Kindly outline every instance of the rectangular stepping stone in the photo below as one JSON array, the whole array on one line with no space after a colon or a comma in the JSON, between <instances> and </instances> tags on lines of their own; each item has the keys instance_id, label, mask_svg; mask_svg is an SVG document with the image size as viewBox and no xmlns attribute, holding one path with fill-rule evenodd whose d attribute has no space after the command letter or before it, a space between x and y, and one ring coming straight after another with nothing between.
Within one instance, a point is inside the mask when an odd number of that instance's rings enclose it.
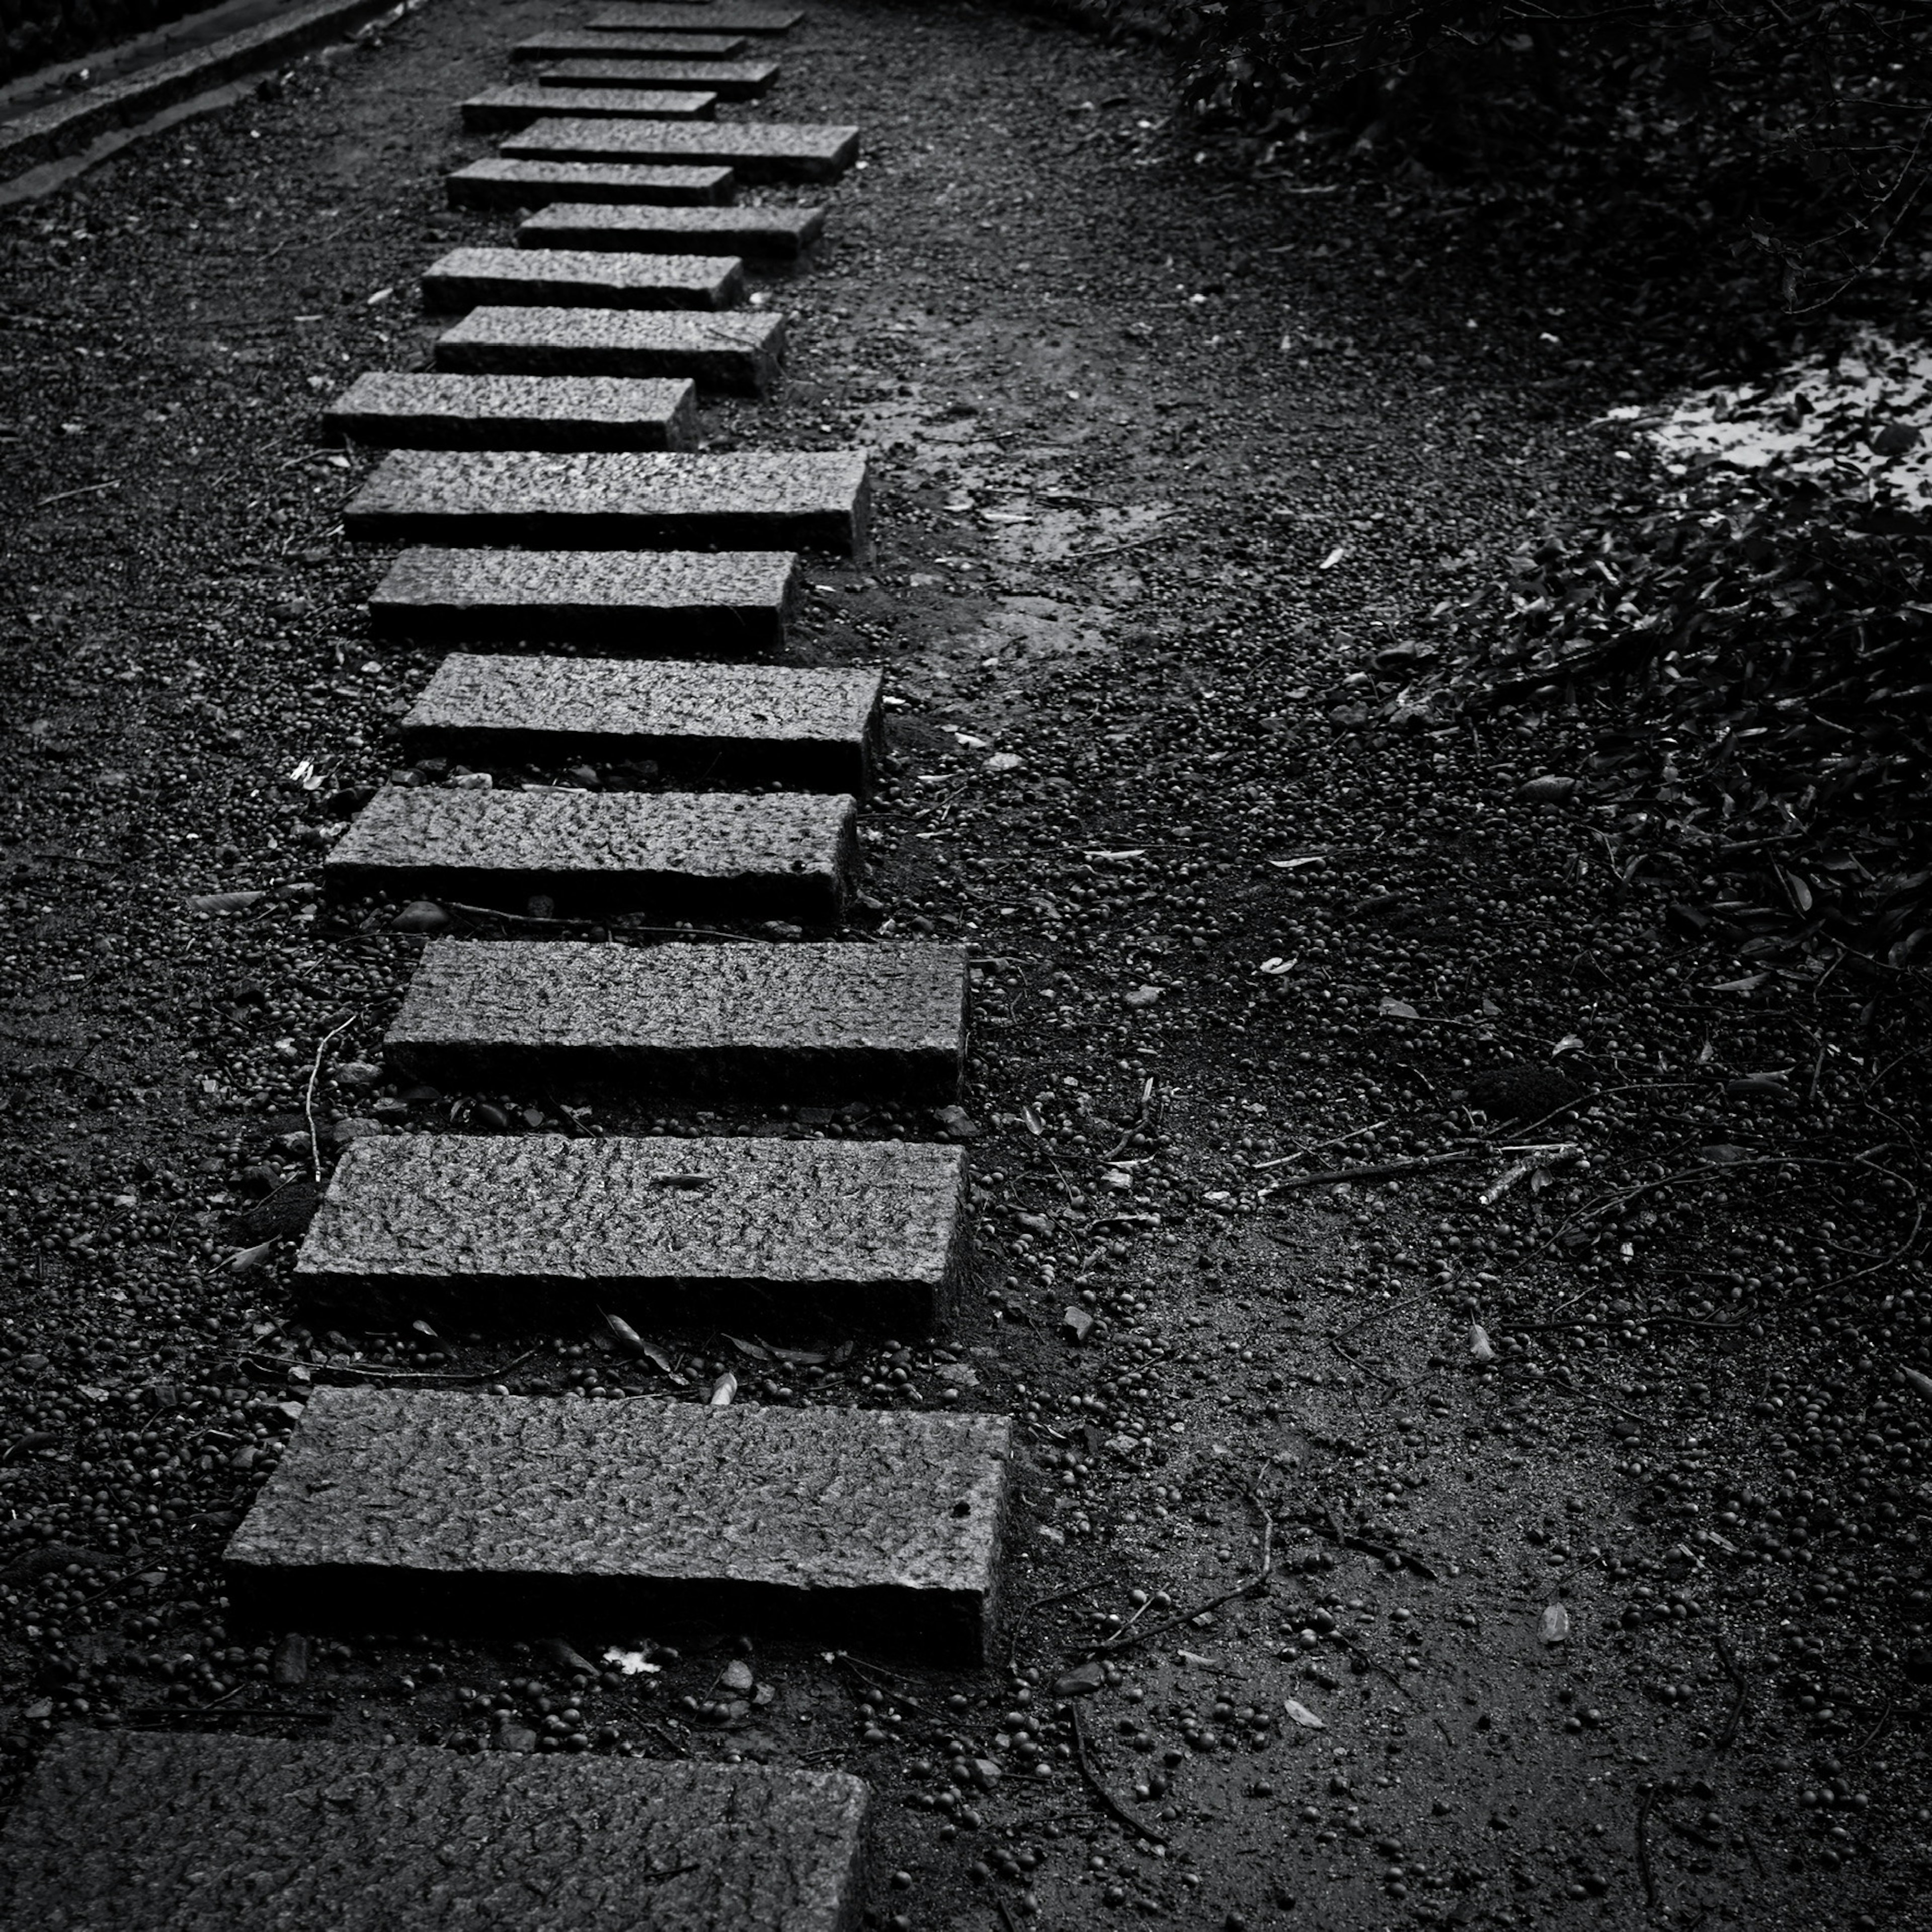
<instances>
[{"instance_id":1,"label":"rectangular stepping stone","mask_svg":"<svg viewBox=\"0 0 1932 1932\"><path fill-rule=\"evenodd\" d=\"M479 247L451 250L430 266L422 278L422 298L427 310L449 313L494 305L584 307L605 310L722 310L742 300L745 280L741 262L733 256L676 254L614 256L607 251L556 250L536 256L519 248Z\"/></svg>"},{"instance_id":2,"label":"rectangular stepping stone","mask_svg":"<svg viewBox=\"0 0 1932 1932\"><path fill-rule=\"evenodd\" d=\"M806 123L680 122L545 117L503 142L501 153L517 158L686 165L708 162L730 166L739 181L752 182L819 182L837 180L860 156L860 130L856 127Z\"/></svg>"},{"instance_id":3,"label":"rectangular stepping stone","mask_svg":"<svg viewBox=\"0 0 1932 1932\"><path fill-rule=\"evenodd\" d=\"M352 539L494 546L520 544L543 548L814 549L862 556L869 546L870 488L866 452L580 454L396 451L384 459L344 511L344 530Z\"/></svg>"},{"instance_id":4,"label":"rectangular stepping stone","mask_svg":"<svg viewBox=\"0 0 1932 1932\"><path fill-rule=\"evenodd\" d=\"M452 210L488 211L540 208L556 200L666 205L713 205L729 202L736 189L729 169L547 162L491 158L478 160L446 177L446 199Z\"/></svg>"},{"instance_id":5,"label":"rectangular stepping stone","mask_svg":"<svg viewBox=\"0 0 1932 1932\"><path fill-rule=\"evenodd\" d=\"M486 642L572 643L640 657L700 650L752 656L780 650L798 580L798 559L787 551L658 552L422 548L406 551L394 564L370 601L371 631L377 638Z\"/></svg>"},{"instance_id":6,"label":"rectangular stepping stone","mask_svg":"<svg viewBox=\"0 0 1932 1932\"><path fill-rule=\"evenodd\" d=\"M519 226L517 242L522 248L724 252L769 264L796 265L824 233L825 212L821 207L751 206L708 208L663 208L559 202L528 216Z\"/></svg>"},{"instance_id":7,"label":"rectangular stepping stone","mask_svg":"<svg viewBox=\"0 0 1932 1932\"><path fill-rule=\"evenodd\" d=\"M996 1615L1000 1534L1007 1503L1012 1429L1005 1418L857 1409L493 1396L449 1391L319 1388L286 1451L224 1552L230 1592L243 1616L272 1628L592 1630L620 1638L673 1626L827 1634L963 1664L985 1660ZM647 1915L602 1900L600 1925L670 1927L653 1887ZM580 1857L584 1839L611 1838L593 1810L566 1838ZM734 1915L730 1932L792 1923ZM461 1241L466 1214L443 1232Z\"/></svg>"},{"instance_id":8,"label":"rectangular stepping stone","mask_svg":"<svg viewBox=\"0 0 1932 1932\"><path fill-rule=\"evenodd\" d=\"M459 755L498 765L560 763L572 758L633 762L646 760L712 784L773 782L811 790L863 793L880 750L881 676L877 670L625 662L597 658L456 654L446 658L400 722L410 752Z\"/></svg>"},{"instance_id":9,"label":"rectangular stepping stone","mask_svg":"<svg viewBox=\"0 0 1932 1932\"><path fill-rule=\"evenodd\" d=\"M526 38L511 48L511 58L518 62L574 58L729 62L746 53L748 43L743 34L716 32L703 36L682 33L636 32L623 34L552 28Z\"/></svg>"},{"instance_id":10,"label":"rectangular stepping stone","mask_svg":"<svg viewBox=\"0 0 1932 1932\"><path fill-rule=\"evenodd\" d=\"M708 118L713 116L717 95L715 92L610 87L563 88L509 84L466 100L461 104L462 124L470 131L490 133L520 129L542 115L609 116L623 118Z\"/></svg>"},{"instance_id":11,"label":"rectangular stepping stone","mask_svg":"<svg viewBox=\"0 0 1932 1932\"><path fill-rule=\"evenodd\" d=\"M607 58L608 38L585 36L596 40L596 49L590 56L565 60L541 69L538 79L542 88L560 90L700 89L724 100L742 101L760 98L778 82L781 70L777 61L754 58L741 61L649 60Z\"/></svg>"},{"instance_id":12,"label":"rectangular stepping stone","mask_svg":"<svg viewBox=\"0 0 1932 1932\"><path fill-rule=\"evenodd\" d=\"M838 918L855 859L855 802L849 795L809 794L598 794L542 788L510 790L394 787L381 789L333 846L324 868L326 890L337 898L368 893L434 897L521 910L532 896L549 897L564 914L642 910L655 915L791 919L827 924Z\"/></svg>"},{"instance_id":13,"label":"rectangular stepping stone","mask_svg":"<svg viewBox=\"0 0 1932 1932\"><path fill-rule=\"evenodd\" d=\"M614 6L592 16L587 25L594 33L707 34L728 32L764 36L785 34L806 19L802 8L744 3L742 0L706 0L700 4L672 4L670 0L647 0L647 4Z\"/></svg>"},{"instance_id":14,"label":"rectangular stepping stone","mask_svg":"<svg viewBox=\"0 0 1932 1932\"><path fill-rule=\"evenodd\" d=\"M442 942L426 949L384 1044L386 1064L404 1076L448 1088L585 1079L700 1095L769 1094L792 1100L846 1101L904 1095L932 1104L956 1101L966 1042L967 966L964 948L928 944L627 946L559 942Z\"/></svg>"},{"instance_id":15,"label":"rectangular stepping stone","mask_svg":"<svg viewBox=\"0 0 1932 1932\"><path fill-rule=\"evenodd\" d=\"M503 305L477 308L437 339L434 352L438 368L470 374L689 377L705 390L763 398L776 386L782 366L786 326L782 315L758 310L717 315L657 310Z\"/></svg>"},{"instance_id":16,"label":"rectangular stepping stone","mask_svg":"<svg viewBox=\"0 0 1932 1932\"><path fill-rule=\"evenodd\" d=\"M634 1758L488 1753L183 1732L132 1733L68 1730L48 1745L0 1834L0 1922L16 1928L86 1927L89 1932L284 1932L292 1926L363 1932L541 1922L548 1932L597 1932L647 1920L664 1932L843 1932L858 1922L870 1789L846 1773Z\"/></svg>"},{"instance_id":17,"label":"rectangular stepping stone","mask_svg":"<svg viewBox=\"0 0 1932 1932\"><path fill-rule=\"evenodd\" d=\"M374 373L364 374L325 412L324 424L332 434L374 447L572 451L685 450L698 440L694 386L688 380L478 376L407 373Z\"/></svg>"}]
</instances>

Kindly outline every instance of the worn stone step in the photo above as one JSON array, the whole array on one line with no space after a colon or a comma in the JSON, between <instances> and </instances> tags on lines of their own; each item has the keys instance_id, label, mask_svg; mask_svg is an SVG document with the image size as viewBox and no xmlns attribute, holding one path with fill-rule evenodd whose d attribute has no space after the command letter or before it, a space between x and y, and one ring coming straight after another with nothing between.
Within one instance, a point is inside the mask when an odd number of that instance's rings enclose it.
<instances>
[{"instance_id":1,"label":"worn stone step","mask_svg":"<svg viewBox=\"0 0 1932 1932\"><path fill-rule=\"evenodd\" d=\"M742 33L716 32L702 36L682 33L637 32L620 34L554 28L536 34L515 44L509 51L513 62L566 60L574 58L646 60L730 62L746 53L750 43Z\"/></svg>"},{"instance_id":2,"label":"worn stone step","mask_svg":"<svg viewBox=\"0 0 1932 1932\"><path fill-rule=\"evenodd\" d=\"M742 301L745 289L742 263L736 256L691 253L614 256L608 251L555 250L538 255L514 248L472 247L449 250L425 271L421 283L424 306L430 311L450 313L494 305L588 308L605 310L722 310Z\"/></svg>"},{"instance_id":3,"label":"worn stone step","mask_svg":"<svg viewBox=\"0 0 1932 1932\"><path fill-rule=\"evenodd\" d=\"M370 630L377 638L438 641L578 644L634 656L666 656L694 650L754 656L781 651L798 581L798 558L786 550L662 552L422 548L406 551L393 565L370 601Z\"/></svg>"},{"instance_id":4,"label":"worn stone step","mask_svg":"<svg viewBox=\"0 0 1932 1932\"><path fill-rule=\"evenodd\" d=\"M560 90L699 89L725 101L742 101L760 98L779 80L781 69L777 61L755 58L739 61L651 60L604 58L608 38L596 36L594 52L586 56L562 60L542 68L537 79L542 87Z\"/></svg>"},{"instance_id":5,"label":"worn stone step","mask_svg":"<svg viewBox=\"0 0 1932 1932\"><path fill-rule=\"evenodd\" d=\"M760 37L782 34L802 22L806 16L802 8L747 3L746 0L706 0L703 4L672 4L672 0L646 0L646 4L614 5L593 15L587 24L592 32L608 34L693 34L737 33Z\"/></svg>"},{"instance_id":6,"label":"worn stone step","mask_svg":"<svg viewBox=\"0 0 1932 1932\"><path fill-rule=\"evenodd\" d=\"M870 485L865 451L806 452L571 454L396 451L382 460L344 512L344 530L352 538L494 546L522 543L544 548L811 549L864 556L869 545Z\"/></svg>"},{"instance_id":7,"label":"worn stone step","mask_svg":"<svg viewBox=\"0 0 1932 1932\"><path fill-rule=\"evenodd\" d=\"M541 208L559 200L668 206L728 204L736 190L729 169L532 161L497 157L482 159L446 177L446 197L452 209L484 212Z\"/></svg>"},{"instance_id":8,"label":"worn stone step","mask_svg":"<svg viewBox=\"0 0 1932 1932\"><path fill-rule=\"evenodd\" d=\"M401 721L400 730L412 752L458 755L498 765L558 762L573 756L622 762L652 761L674 775L700 777L710 784L775 782L805 790L862 793L868 788L881 738L881 674L875 670L458 654L446 658Z\"/></svg>"},{"instance_id":9,"label":"worn stone step","mask_svg":"<svg viewBox=\"0 0 1932 1932\"><path fill-rule=\"evenodd\" d=\"M723 313L505 305L477 308L438 338L434 350L440 369L466 373L558 375L689 377L704 390L762 398L776 388L782 367L786 326L782 315L762 310Z\"/></svg>"},{"instance_id":10,"label":"worn stone step","mask_svg":"<svg viewBox=\"0 0 1932 1932\"><path fill-rule=\"evenodd\" d=\"M502 86L464 101L460 110L464 127L473 132L494 133L518 130L542 115L609 116L622 118L680 119L712 118L718 96L716 92L599 86L569 88L525 84Z\"/></svg>"},{"instance_id":11,"label":"worn stone step","mask_svg":"<svg viewBox=\"0 0 1932 1932\"><path fill-rule=\"evenodd\" d=\"M0 1922L16 1928L86 1927L88 1932L419 1932L453 1924L494 1930L541 1923L547 1932L596 1932L642 1922L634 1901L647 1898L649 1923L664 1932L847 1932L858 1922L871 1792L847 1773L646 1759L489 1752L183 1732L143 1733L67 1730L44 1751L0 1834Z\"/></svg>"},{"instance_id":12,"label":"worn stone step","mask_svg":"<svg viewBox=\"0 0 1932 1932\"><path fill-rule=\"evenodd\" d=\"M697 1096L769 1095L792 1101L844 1102L902 1096L930 1104L956 1101L966 1045L967 961L964 948L931 944L627 946L564 942L440 942L424 951L384 1046L391 1070L446 1088L586 1080Z\"/></svg>"},{"instance_id":13,"label":"worn stone step","mask_svg":"<svg viewBox=\"0 0 1932 1932\"><path fill-rule=\"evenodd\" d=\"M324 426L332 434L374 447L568 451L687 450L698 440L694 385L688 380L479 376L406 373L370 373L362 376L324 412Z\"/></svg>"},{"instance_id":14,"label":"worn stone step","mask_svg":"<svg viewBox=\"0 0 1932 1932\"><path fill-rule=\"evenodd\" d=\"M494 790L394 787L381 789L335 843L325 865L326 887L335 897L370 893L434 897L521 910L536 895L550 898L563 914L644 910L655 915L789 919L830 923L838 916L855 859L855 802L849 795L811 794L601 794L550 789Z\"/></svg>"},{"instance_id":15,"label":"worn stone step","mask_svg":"<svg viewBox=\"0 0 1932 1932\"><path fill-rule=\"evenodd\" d=\"M541 118L500 145L506 158L662 165L710 163L730 166L738 180L746 182L823 182L836 180L848 171L860 156L860 130L856 127L821 124L737 122L698 124L560 117Z\"/></svg>"},{"instance_id":16,"label":"worn stone step","mask_svg":"<svg viewBox=\"0 0 1932 1932\"><path fill-rule=\"evenodd\" d=\"M517 238L520 248L625 250L727 252L767 265L796 266L824 233L825 212L821 207L751 206L709 208L664 208L560 202L530 214L519 226Z\"/></svg>"},{"instance_id":17,"label":"worn stone step","mask_svg":"<svg viewBox=\"0 0 1932 1932\"><path fill-rule=\"evenodd\" d=\"M272 1628L480 1630L529 1634L562 1627L621 1636L695 1626L877 1644L962 1664L985 1660L997 1616L1000 1535L1007 1502L1012 1430L1006 1419L972 1414L494 1396L443 1390L320 1388L224 1554L230 1595L242 1618ZM605 1912L599 1924L670 1927L653 1887L648 1913ZM790 1919L737 1919L746 1932Z\"/></svg>"}]
</instances>

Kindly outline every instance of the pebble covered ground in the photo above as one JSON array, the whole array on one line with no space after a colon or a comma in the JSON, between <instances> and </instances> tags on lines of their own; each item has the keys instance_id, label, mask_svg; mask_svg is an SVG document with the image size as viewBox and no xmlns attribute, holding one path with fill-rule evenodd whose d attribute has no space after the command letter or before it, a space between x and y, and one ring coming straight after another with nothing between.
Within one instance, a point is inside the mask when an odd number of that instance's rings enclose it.
<instances>
[{"instance_id":1,"label":"pebble covered ground","mask_svg":"<svg viewBox=\"0 0 1932 1932\"><path fill-rule=\"evenodd\" d=\"M864 566L812 565L800 653L889 666L893 770L868 817L861 931L962 936L976 949L976 1055L963 1110L682 1110L598 1093L429 1094L386 1075L380 1042L426 928L506 929L442 909L322 904L320 859L374 783L657 784L647 769L490 772L403 764L392 728L437 653L370 644L359 609L387 560L345 545L336 520L364 460L316 441L316 406L364 368L425 366L411 278L447 244L503 238L509 224L442 209L440 175L487 150L452 112L554 8L439 0L382 36L300 68L246 108L168 135L2 225L2 638L10 670L0 1081L0 1741L10 1780L63 1726L123 1724L842 1766L882 1795L873 1924L1090 1925L1136 1914L1210 1926L1908 1922L1928 1876L1927 1452L1932 1320L1918 1256L1919 976L1877 968L1754 971L1748 902L1691 918L1724 880L1661 850L1627 876L1572 786L1595 747L1552 697L1472 728L1406 715L1421 619L1548 526L1643 491L1646 460L1593 418L1652 394L1610 316L1570 316L1527 264L1487 262L1400 190L1319 192L1176 124L1159 60L998 9L818 1L766 114L860 122L868 144L813 272L757 292L794 319L790 380L776 403L707 409L708 448L872 446L879 458L879 552ZM970 1678L700 1633L549 1632L497 1648L232 1627L215 1558L313 1386L338 1380L703 1399L728 1374L744 1400L1010 1408L1027 1425L1000 1670ZM286 1288L296 1231L339 1147L406 1124L415 1131L950 1135L973 1146L983 1293L941 1342L563 1333L526 1355L421 1324L382 1335L308 1328Z\"/></svg>"}]
</instances>

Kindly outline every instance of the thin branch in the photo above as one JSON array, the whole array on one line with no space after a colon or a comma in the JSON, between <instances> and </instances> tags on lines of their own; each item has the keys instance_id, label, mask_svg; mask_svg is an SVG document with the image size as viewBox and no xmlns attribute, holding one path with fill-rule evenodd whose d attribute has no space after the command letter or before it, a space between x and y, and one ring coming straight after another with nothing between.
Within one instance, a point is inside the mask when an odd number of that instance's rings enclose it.
<instances>
[{"instance_id":1,"label":"thin branch","mask_svg":"<svg viewBox=\"0 0 1932 1932\"><path fill-rule=\"evenodd\" d=\"M1165 1835L1126 1809L1102 1784L1088 1758L1082 1704L1076 1700L1072 1703L1072 1723L1075 1762L1084 1781L1110 1815L1133 1833L1163 1846L1168 1841Z\"/></svg>"}]
</instances>

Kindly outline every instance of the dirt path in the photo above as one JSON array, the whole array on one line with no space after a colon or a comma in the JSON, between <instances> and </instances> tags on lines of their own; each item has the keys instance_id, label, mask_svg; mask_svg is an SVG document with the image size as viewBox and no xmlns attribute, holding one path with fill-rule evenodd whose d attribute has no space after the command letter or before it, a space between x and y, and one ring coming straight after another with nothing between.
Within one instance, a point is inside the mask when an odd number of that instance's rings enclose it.
<instances>
[{"instance_id":1,"label":"dirt path","mask_svg":"<svg viewBox=\"0 0 1932 1932\"><path fill-rule=\"evenodd\" d=\"M989 1307L938 1353L862 1352L782 1399L958 1400L1025 1414L1031 1426L1008 1574L1013 1676L958 1684L807 1657L760 1660L776 1701L720 1726L716 1662L588 1694L622 1747L845 1764L882 1794L878 1915L917 1925L1904 1923L1924 1876L1919 1692L1900 1660L1923 1642L1922 1411L1888 1379L1916 1317L1822 1291L1904 1232L1903 1197L1863 1169L1778 1166L1832 1132L1897 1142L1871 1075L1891 1054L1882 993L1736 976L1664 930L1669 878L1610 875L1602 842L1580 814L1518 800L1588 750L1546 706L1493 734L1404 730L1386 718L1416 620L1540 524L1618 488L1614 448L1586 418L1621 392L1519 284L1460 263L1401 206L1233 176L1179 140L1157 62L1064 29L974 8L819 4L766 112L861 122L871 158L837 197L832 238L814 272L770 294L794 318L793 379L777 404L715 410L708 446L842 446L864 441L880 458L880 553L866 569L816 566L800 647L820 661L884 659L894 671L894 783L871 819L877 930L963 934L982 961L973 1112ZM1 1510L44 1526L0 1546L0 1694L10 1762L65 1722L259 1682L267 1652L229 1644L211 1561L281 1424L259 1408L324 1337L290 1330L278 1276L223 1270L220 1236L318 1037L373 1053L412 956L400 941L314 932L306 884L326 835L278 779L304 758L348 785L380 778L398 755L385 739L430 658L370 650L356 610L382 561L332 530L350 478L310 440L317 397L364 366L412 367L432 332L414 315L410 278L445 244L505 226L446 214L440 172L484 145L458 134L448 104L501 75L500 49L556 15L537 4L438 0L388 43L118 164L0 230L10 250L0 514L13 533L1 620L17 695L3 812L9 866ZM483 1702L504 1684L533 1708L531 1664L512 1652L360 1646L319 1664L310 1686L262 1705L328 1716L339 1736L479 1736ZM1486 1069L1568 1070L1514 1132L1454 1097ZM1116 1643L1104 1688L1078 1701L1092 1778L1144 1832L1098 1809L1051 1686L1100 1643ZM1512 1162L1480 1140L1580 1144L1589 1162L1478 1199ZM152 1581L94 1602L30 1553L50 1539L110 1582L138 1556ZM1565 1226L1601 1192L1702 1169L1694 1193ZM1310 1166L1454 1155L1439 1166L1331 1188L1282 1187ZM292 884L244 920L180 910L188 893ZM580 1380L600 1360L580 1337L523 1386ZM1773 1348L1763 1324L1780 1299L1817 1301ZM392 1366L421 1343L350 1338Z\"/></svg>"}]
</instances>

